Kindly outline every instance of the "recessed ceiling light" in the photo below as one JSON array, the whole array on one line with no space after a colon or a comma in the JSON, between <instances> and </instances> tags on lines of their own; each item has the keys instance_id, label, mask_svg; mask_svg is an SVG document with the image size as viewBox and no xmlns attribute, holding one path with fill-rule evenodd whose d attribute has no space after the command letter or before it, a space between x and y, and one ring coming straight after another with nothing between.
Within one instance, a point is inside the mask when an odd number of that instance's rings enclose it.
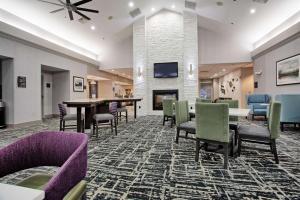
<instances>
[{"instance_id":1,"label":"recessed ceiling light","mask_svg":"<svg viewBox=\"0 0 300 200\"><path fill-rule=\"evenodd\" d=\"M129 7L134 7L134 4L131 0L128 4Z\"/></svg>"},{"instance_id":2,"label":"recessed ceiling light","mask_svg":"<svg viewBox=\"0 0 300 200\"><path fill-rule=\"evenodd\" d=\"M256 9L252 8L251 10L250 8L250 13L253 14L256 12Z\"/></svg>"},{"instance_id":3,"label":"recessed ceiling light","mask_svg":"<svg viewBox=\"0 0 300 200\"><path fill-rule=\"evenodd\" d=\"M111 71L116 71L112 69Z\"/></svg>"},{"instance_id":4,"label":"recessed ceiling light","mask_svg":"<svg viewBox=\"0 0 300 200\"><path fill-rule=\"evenodd\" d=\"M153 12L156 10L153 6L151 9L152 13Z\"/></svg>"},{"instance_id":5,"label":"recessed ceiling light","mask_svg":"<svg viewBox=\"0 0 300 200\"><path fill-rule=\"evenodd\" d=\"M89 28L91 28L91 30L95 30L97 28L93 25Z\"/></svg>"},{"instance_id":6,"label":"recessed ceiling light","mask_svg":"<svg viewBox=\"0 0 300 200\"><path fill-rule=\"evenodd\" d=\"M175 4L172 4L171 8L174 9L176 7Z\"/></svg>"},{"instance_id":7,"label":"recessed ceiling light","mask_svg":"<svg viewBox=\"0 0 300 200\"><path fill-rule=\"evenodd\" d=\"M226 69L224 68L221 70L224 72L226 72Z\"/></svg>"}]
</instances>

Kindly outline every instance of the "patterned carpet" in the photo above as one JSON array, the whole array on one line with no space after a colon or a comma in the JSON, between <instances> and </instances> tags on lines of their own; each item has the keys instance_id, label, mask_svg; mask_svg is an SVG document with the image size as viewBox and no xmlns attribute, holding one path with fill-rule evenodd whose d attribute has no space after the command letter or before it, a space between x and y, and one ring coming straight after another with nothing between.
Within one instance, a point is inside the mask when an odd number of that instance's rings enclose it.
<instances>
[{"instance_id":1,"label":"patterned carpet","mask_svg":"<svg viewBox=\"0 0 300 200\"><path fill-rule=\"evenodd\" d=\"M223 170L223 156L219 154L201 151L199 164L194 162L195 144L192 140L179 139L179 144L174 143L175 128L167 126L162 126L162 118L157 116L139 117L135 122L131 119L128 124L122 123L119 127L119 132L118 136L111 134L109 129L102 129L99 138L90 137L88 159L89 167L86 179L88 182L87 199L300 199L300 131L292 128L282 133L278 143L278 148L280 163L279 165L274 164L273 155L268 151L244 148L241 157L229 159L229 170ZM58 120L54 119L40 124L17 129L0 130L0 148L27 134L43 130L56 130L58 126ZM56 168L48 167L40 167L20 172L1 178L0 182L13 184L26 177L38 172L54 173ZM250 146L268 149L267 146ZM261 122L256 122L261 125Z\"/></svg>"}]
</instances>

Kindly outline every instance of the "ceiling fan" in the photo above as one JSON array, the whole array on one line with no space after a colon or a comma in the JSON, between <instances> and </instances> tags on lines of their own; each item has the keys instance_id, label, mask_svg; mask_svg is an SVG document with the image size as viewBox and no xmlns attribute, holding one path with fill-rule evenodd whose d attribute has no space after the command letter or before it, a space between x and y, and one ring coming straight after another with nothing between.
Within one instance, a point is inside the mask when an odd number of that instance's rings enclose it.
<instances>
[{"instance_id":1,"label":"ceiling fan","mask_svg":"<svg viewBox=\"0 0 300 200\"><path fill-rule=\"evenodd\" d=\"M73 3L70 2L70 0L66 0L66 2L65 2L62 0L57 0L57 3L52 2L45 0L37 0L39 1L50 4L62 7L62 8L57 9L50 12L51 13L56 13L64 10L67 9L69 16L70 20L74 20L73 13L74 12L76 13L87 20L91 20L91 18L90 18L81 12L82 11L86 12L99 13L99 12L100 11L91 9L79 7L77 7L92 1L93 0L83 0Z\"/></svg>"}]
</instances>

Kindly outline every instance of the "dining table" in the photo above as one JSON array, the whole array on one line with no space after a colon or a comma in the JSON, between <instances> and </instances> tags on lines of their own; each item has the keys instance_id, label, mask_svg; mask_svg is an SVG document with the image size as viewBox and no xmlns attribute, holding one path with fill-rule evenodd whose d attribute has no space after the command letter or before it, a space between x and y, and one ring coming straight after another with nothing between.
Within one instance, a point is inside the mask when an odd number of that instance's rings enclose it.
<instances>
[{"instance_id":1,"label":"dining table","mask_svg":"<svg viewBox=\"0 0 300 200\"><path fill-rule=\"evenodd\" d=\"M91 98L89 99L79 99L73 100L63 101L63 104L66 104L67 106L68 107L77 109L77 132L81 132L82 130L81 117L82 119L82 111L84 107L85 109L85 129L89 129L92 122L92 118L95 113L105 113L109 112L109 103L114 102L122 103L123 102L131 102L133 103L134 111L134 119L136 119L137 113L137 103L138 101L142 101L142 98L94 98L96 99Z\"/></svg>"},{"instance_id":2,"label":"dining table","mask_svg":"<svg viewBox=\"0 0 300 200\"><path fill-rule=\"evenodd\" d=\"M229 116L243 117L247 117L249 115L250 111L250 109L238 108L229 108ZM190 115L191 114L195 115L195 109L190 109L189 113L190 111Z\"/></svg>"}]
</instances>

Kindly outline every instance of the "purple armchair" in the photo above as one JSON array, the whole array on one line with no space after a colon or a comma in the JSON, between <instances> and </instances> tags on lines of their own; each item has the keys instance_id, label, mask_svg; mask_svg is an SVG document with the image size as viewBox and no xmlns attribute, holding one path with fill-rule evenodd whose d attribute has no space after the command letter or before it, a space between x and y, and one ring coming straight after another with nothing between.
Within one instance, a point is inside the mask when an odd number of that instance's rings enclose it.
<instances>
[{"instance_id":1,"label":"purple armchair","mask_svg":"<svg viewBox=\"0 0 300 200\"><path fill-rule=\"evenodd\" d=\"M63 199L68 192L86 176L87 168L87 148L88 138L86 135L78 133L54 132L41 132L23 138L7 146L0 150L0 177L22 170L34 167L43 166L55 166L60 167L57 171L43 187L45 194L46 200L56 200Z\"/></svg>"}]
</instances>

